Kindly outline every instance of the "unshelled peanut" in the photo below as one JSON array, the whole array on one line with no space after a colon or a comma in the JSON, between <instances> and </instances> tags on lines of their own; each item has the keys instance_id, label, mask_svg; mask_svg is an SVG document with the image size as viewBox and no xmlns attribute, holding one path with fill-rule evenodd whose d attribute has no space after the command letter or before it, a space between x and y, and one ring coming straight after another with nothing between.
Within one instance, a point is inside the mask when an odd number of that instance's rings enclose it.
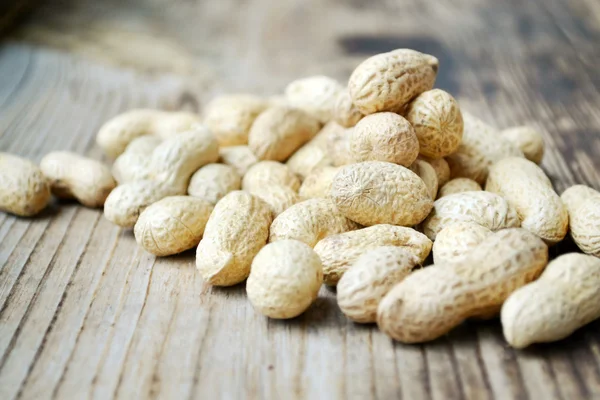
<instances>
[{"instance_id":1,"label":"unshelled peanut","mask_svg":"<svg viewBox=\"0 0 600 400\"><path fill-rule=\"evenodd\" d=\"M575 185L566 190L561 196L562 201L566 206L569 214L570 224L570 234L577 246L585 253L600 257L600 192L584 185Z\"/></svg>"},{"instance_id":2,"label":"unshelled peanut","mask_svg":"<svg viewBox=\"0 0 600 400\"><path fill-rule=\"evenodd\" d=\"M467 255L473 249L489 236L493 232L491 230L474 222L457 222L446 226L438 233L434 242L432 251L433 255L434 264L461 262Z\"/></svg>"},{"instance_id":3,"label":"unshelled peanut","mask_svg":"<svg viewBox=\"0 0 600 400\"><path fill-rule=\"evenodd\" d=\"M301 109L316 118L322 123L326 123L333 119L334 111L337 99L344 89L341 84L334 79L324 76L314 76L292 81L285 89L285 94L287 102L292 106Z\"/></svg>"},{"instance_id":4,"label":"unshelled peanut","mask_svg":"<svg viewBox=\"0 0 600 400\"><path fill-rule=\"evenodd\" d=\"M219 153L221 162L234 168L241 178L244 176L250 167L259 162L258 158L254 155L248 146L232 146L220 148Z\"/></svg>"},{"instance_id":5,"label":"unshelled peanut","mask_svg":"<svg viewBox=\"0 0 600 400\"><path fill-rule=\"evenodd\" d=\"M205 200L214 205L223 197L228 193L232 191L241 189L241 178L234 168L230 166L222 164L211 163L202 167L192 175L188 187L188 194Z\"/></svg>"},{"instance_id":6,"label":"unshelled peanut","mask_svg":"<svg viewBox=\"0 0 600 400\"><path fill-rule=\"evenodd\" d=\"M482 187L475 181L471 179L467 178L454 178L441 187L438 192L438 199L444 197L454 194L459 193L474 191L483 191Z\"/></svg>"},{"instance_id":7,"label":"unshelled peanut","mask_svg":"<svg viewBox=\"0 0 600 400\"><path fill-rule=\"evenodd\" d=\"M300 197L306 199L312 198L327 197L329 196L332 182L335 176L340 169L340 167L323 167L315 170L305 178L300 187L299 192Z\"/></svg>"},{"instance_id":8,"label":"unshelled peanut","mask_svg":"<svg viewBox=\"0 0 600 400\"><path fill-rule=\"evenodd\" d=\"M0 210L19 216L28 217L37 214L47 206L51 198L50 186L48 180L39 168L29 160L13 155L0 152Z\"/></svg>"},{"instance_id":9,"label":"unshelled peanut","mask_svg":"<svg viewBox=\"0 0 600 400\"><path fill-rule=\"evenodd\" d=\"M515 146L519 148L524 154L527 159L537 164L540 164L544 155L544 143L543 136L535 129L529 126L520 126L504 130L501 133L502 137L511 142Z\"/></svg>"},{"instance_id":10,"label":"unshelled peanut","mask_svg":"<svg viewBox=\"0 0 600 400\"><path fill-rule=\"evenodd\" d=\"M259 191L266 186L271 185L278 185L288 187L294 191L297 192L301 184L299 179L290 169L287 165L274 161L261 161L251 167L244 176L242 182L242 189L248 191Z\"/></svg>"},{"instance_id":11,"label":"unshelled peanut","mask_svg":"<svg viewBox=\"0 0 600 400\"><path fill-rule=\"evenodd\" d=\"M416 160L409 168L422 179L426 186L429 192L431 199L435 200L437 195L438 189L438 177L434 168L427 162L423 160Z\"/></svg>"},{"instance_id":12,"label":"unshelled peanut","mask_svg":"<svg viewBox=\"0 0 600 400\"><path fill-rule=\"evenodd\" d=\"M342 126L347 128L355 126L364 116L352 102L349 92L345 90L339 94L335 104L334 113L334 118L336 122Z\"/></svg>"}]
</instances>

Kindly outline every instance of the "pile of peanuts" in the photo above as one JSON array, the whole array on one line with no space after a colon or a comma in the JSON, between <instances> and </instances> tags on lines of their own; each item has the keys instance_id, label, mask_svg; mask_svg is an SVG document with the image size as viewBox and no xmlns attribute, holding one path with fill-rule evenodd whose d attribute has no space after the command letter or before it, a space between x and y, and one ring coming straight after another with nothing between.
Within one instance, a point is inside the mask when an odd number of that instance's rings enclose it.
<instances>
[{"instance_id":1,"label":"pile of peanuts","mask_svg":"<svg viewBox=\"0 0 600 400\"><path fill-rule=\"evenodd\" d=\"M225 95L212 100L201 117L192 113L137 109L118 115L101 126L96 142L114 161L112 167L70 152L54 152L45 156L39 166L13 155L0 154L0 209L21 216L32 216L45 208L51 197L72 198L89 207L104 207L105 218L124 228L133 229L137 243L155 256L168 256L196 247L196 269L209 285L230 286L246 281L247 295L255 310L271 318L294 318L309 309L323 284L337 287L337 301L342 312L356 323L376 323L383 332L402 343L419 343L434 340L469 319L500 317L506 341L515 348L561 339L600 316L600 192L582 185L573 186L559 196L539 164L545 151L541 133L525 126L500 131L462 110L450 94L434 87L439 64L436 57L405 48L367 58L352 72L346 88L332 78L316 76L290 82L283 95L267 98L247 94ZM582 252L562 255L549 262L548 248L564 239L568 232Z\"/></svg>"}]
</instances>

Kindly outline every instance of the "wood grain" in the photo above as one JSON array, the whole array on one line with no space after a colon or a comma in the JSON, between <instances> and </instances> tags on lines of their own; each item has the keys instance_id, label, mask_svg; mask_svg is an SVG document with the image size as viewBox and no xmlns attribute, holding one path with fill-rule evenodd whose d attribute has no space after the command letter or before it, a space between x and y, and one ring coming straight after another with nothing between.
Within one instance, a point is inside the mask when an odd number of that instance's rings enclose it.
<instances>
[{"instance_id":1,"label":"wood grain","mask_svg":"<svg viewBox=\"0 0 600 400\"><path fill-rule=\"evenodd\" d=\"M529 122L542 131L548 147L543 166L560 192L573 183L584 183L600 189L600 87L599 75L600 8L594 0L537 0L519 1L455 0L448 2L409 0L325 0L274 2L266 0L180 1L168 4L157 0L97 1L51 0L43 3L0 47L0 149L38 160L50 150L69 149L104 160L93 139L103 120L132 107L199 110L214 94L229 91L249 91L264 94L280 93L290 80L319 72L345 81L356 64L371 54L405 46L434 54L442 61L437 86L454 93L463 107L502 128ZM395 343L372 327L349 323L338 310L334 292L323 288L316 303L304 315L291 321L270 321L256 314L246 299L243 284L226 290L206 286L194 270L194 252L158 260L137 247L131 232L111 225L98 210L85 209L71 202L55 203L40 216L29 220L0 214L0 399L164 398L459 399L563 399L600 397L600 322L593 323L561 342L515 351L504 343L498 321L469 322L434 343L409 346ZM550 250L553 256L576 248L568 241Z\"/></svg>"}]
</instances>

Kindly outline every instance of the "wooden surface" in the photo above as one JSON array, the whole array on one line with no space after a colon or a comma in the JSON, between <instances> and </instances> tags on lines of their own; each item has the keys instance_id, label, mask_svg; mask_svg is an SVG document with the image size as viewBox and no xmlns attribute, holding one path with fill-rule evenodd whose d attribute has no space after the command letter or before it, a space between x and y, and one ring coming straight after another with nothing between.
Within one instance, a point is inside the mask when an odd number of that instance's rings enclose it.
<instances>
[{"instance_id":1,"label":"wooden surface","mask_svg":"<svg viewBox=\"0 0 600 400\"><path fill-rule=\"evenodd\" d=\"M344 81L357 63L369 54L407 46L437 55L441 62L438 86L456 94L464 107L501 128L529 122L543 131L548 148L543 165L560 192L573 183L586 183L600 190L600 3L596 0L457 0L449 1L421 0L207 1L111 0L47 0L0 44L0 149L39 160L49 150L68 149L102 158L93 138L101 122L123 110L142 106L197 110L214 94L230 90L277 94L291 79L321 72ZM516 352L505 345L498 321L467 323L440 340L421 346L395 344L374 327L351 324L339 313L333 292L324 288L316 304L303 316L288 322L270 321L256 314L245 298L244 285L226 289L209 288L195 272L193 252L158 260L138 248L131 232L112 226L99 211L61 202L33 220L0 215L0 399L39 399L132 398L401 399L575 399L600 398L600 322L593 323L564 341ZM554 254L574 248L567 243L551 250Z\"/></svg>"}]
</instances>

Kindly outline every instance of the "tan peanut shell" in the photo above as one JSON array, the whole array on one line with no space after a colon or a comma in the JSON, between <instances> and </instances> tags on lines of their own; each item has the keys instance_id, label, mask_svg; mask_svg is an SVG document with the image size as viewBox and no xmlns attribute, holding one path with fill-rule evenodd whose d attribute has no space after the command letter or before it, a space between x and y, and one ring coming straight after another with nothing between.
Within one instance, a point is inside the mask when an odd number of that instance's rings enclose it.
<instances>
[{"instance_id":1,"label":"tan peanut shell","mask_svg":"<svg viewBox=\"0 0 600 400\"><path fill-rule=\"evenodd\" d=\"M197 126L192 130L179 134L157 146L150 156L147 173L147 179L126 183L115 188L107 198L104 207L105 217L110 221L122 227L130 228L134 226L140 213L149 205L167 196L180 195L186 194L191 175L202 166L217 161L218 157L218 144L210 132L202 126Z\"/></svg>"},{"instance_id":2,"label":"tan peanut shell","mask_svg":"<svg viewBox=\"0 0 600 400\"><path fill-rule=\"evenodd\" d=\"M493 231L520 226L520 221L516 209L511 206L504 198L497 194L483 191L477 192L464 192L446 196L435 201L432 212L425 220L422 225L424 234L432 240L435 240L438 233L447 226L459 222L472 222L485 227Z\"/></svg>"},{"instance_id":3,"label":"tan peanut shell","mask_svg":"<svg viewBox=\"0 0 600 400\"><path fill-rule=\"evenodd\" d=\"M575 185L565 191L561 196L562 201L566 206L569 214L570 224L570 234L577 245L584 253L600 257L600 192L597 191L584 185Z\"/></svg>"},{"instance_id":4,"label":"tan peanut shell","mask_svg":"<svg viewBox=\"0 0 600 400\"><path fill-rule=\"evenodd\" d=\"M310 173L319 168L332 165L332 160L327 148L327 141L333 130L338 129L339 125L332 123L327 123L314 138L299 149L287 160L286 164L292 172L298 175L301 179L305 179Z\"/></svg>"},{"instance_id":5,"label":"tan peanut shell","mask_svg":"<svg viewBox=\"0 0 600 400\"><path fill-rule=\"evenodd\" d=\"M300 187L299 192L300 197L306 199L324 197L328 197L331 190L331 184L335 176L340 169L340 167L323 167L314 171L305 178Z\"/></svg>"},{"instance_id":6,"label":"tan peanut shell","mask_svg":"<svg viewBox=\"0 0 600 400\"><path fill-rule=\"evenodd\" d=\"M453 194L474 191L479 191L483 190L481 186L475 181L471 179L467 178L454 178L441 187L438 192L438 199Z\"/></svg>"},{"instance_id":7,"label":"tan peanut shell","mask_svg":"<svg viewBox=\"0 0 600 400\"><path fill-rule=\"evenodd\" d=\"M489 236L473 250L460 263L439 264L416 271L403 280L388 293L379 304L377 321L380 329L394 339L406 343L419 343L433 340L447 333L468 318L499 312L503 303L512 292L537 278L542 272L548 261L548 247L538 236L520 228L501 230Z\"/></svg>"},{"instance_id":8,"label":"tan peanut shell","mask_svg":"<svg viewBox=\"0 0 600 400\"><path fill-rule=\"evenodd\" d=\"M409 168L422 179L426 186L428 190L430 196L432 200L435 200L438 190L438 178L435 170L430 164L425 161L421 160L416 160Z\"/></svg>"},{"instance_id":9,"label":"tan peanut shell","mask_svg":"<svg viewBox=\"0 0 600 400\"><path fill-rule=\"evenodd\" d=\"M493 232L485 227L474 222L458 222L445 226L437 235L433 245L433 259L435 264L461 262L468 254L472 250Z\"/></svg>"},{"instance_id":10,"label":"tan peanut shell","mask_svg":"<svg viewBox=\"0 0 600 400\"><path fill-rule=\"evenodd\" d=\"M393 51L376 55L365 60L354 70L349 79L348 88L352 101L361 113L368 114L384 111L397 111L413 98L425 91L432 89L436 78L439 62L435 57L408 49L398 49Z\"/></svg>"},{"instance_id":11,"label":"tan peanut shell","mask_svg":"<svg viewBox=\"0 0 600 400\"><path fill-rule=\"evenodd\" d=\"M426 162L430 164L434 169L436 173L438 180L438 187L441 187L447 183L450 179L451 171L448 162L444 158L434 159L422 156L419 156L418 159Z\"/></svg>"},{"instance_id":12,"label":"tan peanut shell","mask_svg":"<svg viewBox=\"0 0 600 400\"><path fill-rule=\"evenodd\" d=\"M301 184L299 178L291 171L287 165L274 161L261 161L251 167L244 176L242 182L242 189L248 191L258 191L269 185L279 185L288 187L294 191L297 192Z\"/></svg>"},{"instance_id":13,"label":"tan peanut shell","mask_svg":"<svg viewBox=\"0 0 600 400\"><path fill-rule=\"evenodd\" d=\"M414 130L410 123L400 115L389 112L382 112L369 115L359 121L351 132L349 146L352 158L357 162L368 161L386 161L408 167L415 161L419 153L419 143Z\"/></svg>"},{"instance_id":14,"label":"tan peanut shell","mask_svg":"<svg viewBox=\"0 0 600 400\"><path fill-rule=\"evenodd\" d=\"M233 167L223 164L210 163L202 167L192 175L188 188L188 194L191 196L201 198L214 205L223 197L228 193L232 191L241 189L241 178Z\"/></svg>"},{"instance_id":15,"label":"tan peanut shell","mask_svg":"<svg viewBox=\"0 0 600 400\"><path fill-rule=\"evenodd\" d=\"M517 290L509 296L502 308L501 319L504 335L508 343L514 348L523 348L534 343L551 342L563 339L570 335L576 330L600 317L600 259L592 256L575 253L569 253L561 256L550 262L539 279Z\"/></svg>"},{"instance_id":16,"label":"tan peanut shell","mask_svg":"<svg viewBox=\"0 0 600 400\"><path fill-rule=\"evenodd\" d=\"M74 198L82 204L88 207L99 207L103 206L107 196L115 188L116 183L112 176L110 169L105 165L98 161L81 156L75 153L64 151L52 152L43 157L40 163L40 168L42 172L49 180L52 192L56 196L60 198Z\"/></svg>"},{"instance_id":17,"label":"tan peanut shell","mask_svg":"<svg viewBox=\"0 0 600 400\"><path fill-rule=\"evenodd\" d=\"M187 196L172 196L163 198L146 208L140 215L134 227L134 233L137 243L147 251L158 256L166 256L179 253L197 246L201 239L208 219L213 209L213 205L203 199Z\"/></svg>"},{"instance_id":18,"label":"tan peanut shell","mask_svg":"<svg viewBox=\"0 0 600 400\"><path fill-rule=\"evenodd\" d=\"M159 146L162 141L158 136L146 135L137 138L130 142L123 153L116 158L112 166L112 174L115 180L120 184L140 180L147 179L149 174L149 165L152 160L150 156L153 152L155 148Z\"/></svg>"},{"instance_id":19,"label":"tan peanut shell","mask_svg":"<svg viewBox=\"0 0 600 400\"><path fill-rule=\"evenodd\" d=\"M423 262L431 252L432 243L427 237L414 229L385 224L370 227L329 236L318 242L314 249L321 258L323 264L324 280L327 285L336 285L339 280L345 272L364 252L380 246L395 246L404 248L419 258L419 262Z\"/></svg>"},{"instance_id":20,"label":"tan peanut shell","mask_svg":"<svg viewBox=\"0 0 600 400\"><path fill-rule=\"evenodd\" d=\"M432 209L433 201L425 184L417 175L408 169L398 165L385 162L371 161L344 166L335 176L331 188L331 196L341 213L350 219L362 225L368 226L378 224L387 224L410 226L415 225L423 221Z\"/></svg>"},{"instance_id":21,"label":"tan peanut shell","mask_svg":"<svg viewBox=\"0 0 600 400\"><path fill-rule=\"evenodd\" d=\"M273 160L282 162L286 160L298 149L304 144L312 139L318 132L320 128L320 122L315 118L301 110L289 107L276 106L268 109L259 115L250 129L248 146L257 157L262 160Z\"/></svg>"},{"instance_id":22,"label":"tan peanut shell","mask_svg":"<svg viewBox=\"0 0 600 400\"><path fill-rule=\"evenodd\" d=\"M336 123L332 123L332 126L327 137L327 142L326 147L333 166L342 166L354 163L355 161L350 150L350 138L354 128L344 128Z\"/></svg>"},{"instance_id":23,"label":"tan peanut shell","mask_svg":"<svg viewBox=\"0 0 600 400\"><path fill-rule=\"evenodd\" d=\"M474 180L481 185L484 184L488 174L490 166L504 158L511 157L523 157L522 151L515 146L501 135L499 131L468 113L463 112L464 127L462 142L456 151L452 154L446 157L446 159L450 166L452 178L465 177Z\"/></svg>"},{"instance_id":24,"label":"tan peanut shell","mask_svg":"<svg viewBox=\"0 0 600 400\"><path fill-rule=\"evenodd\" d=\"M341 84L334 79L324 76L313 76L292 81L285 89L285 95L288 103L293 107L301 109L316 118L322 123L328 123L333 117L336 102L339 95L344 89Z\"/></svg>"},{"instance_id":25,"label":"tan peanut shell","mask_svg":"<svg viewBox=\"0 0 600 400\"><path fill-rule=\"evenodd\" d=\"M352 102L349 92L345 90L339 94L335 104L334 111L334 120L340 125L344 127L349 128L355 126L364 116Z\"/></svg>"},{"instance_id":26,"label":"tan peanut shell","mask_svg":"<svg viewBox=\"0 0 600 400\"><path fill-rule=\"evenodd\" d=\"M463 118L457 101L448 93L439 89L434 89L422 93L409 104L405 116L414 128L419 144L419 151L422 155L435 159L442 158L455 152L461 143L463 134Z\"/></svg>"},{"instance_id":27,"label":"tan peanut shell","mask_svg":"<svg viewBox=\"0 0 600 400\"><path fill-rule=\"evenodd\" d=\"M241 178L244 176L250 167L259 162L258 158L254 155L248 146L231 146L229 147L222 147L219 151L221 162L234 168Z\"/></svg>"},{"instance_id":28,"label":"tan peanut shell","mask_svg":"<svg viewBox=\"0 0 600 400\"><path fill-rule=\"evenodd\" d=\"M261 113L268 107L268 102L264 99L260 97L248 94L231 94L217 97L207 104L203 117L203 123L208 127L215 137L220 146L235 146L247 144L249 131L255 119Z\"/></svg>"},{"instance_id":29,"label":"tan peanut shell","mask_svg":"<svg viewBox=\"0 0 600 400\"><path fill-rule=\"evenodd\" d=\"M323 280L323 275L321 261L312 248L301 242L293 240L284 240L269 244L262 248L253 260L250 274L246 284L246 291L249 299L256 311L271 318L282 319L293 318L303 313L316 299Z\"/></svg>"},{"instance_id":30,"label":"tan peanut shell","mask_svg":"<svg viewBox=\"0 0 600 400\"><path fill-rule=\"evenodd\" d=\"M336 287L338 305L343 313L352 320L359 323L369 323L376 322L377 316L377 308L382 298L398 283L405 278L420 261L418 257L401 247L387 246L381 246L368 251L358 258L354 264L346 271L339 281Z\"/></svg>"},{"instance_id":31,"label":"tan peanut shell","mask_svg":"<svg viewBox=\"0 0 600 400\"><path fill-rule=\"evenodd\" d=\"M277 216L271 225L269 238L270 242L281 240L292 239L303 242L312 247L325 237L357 229L358 225L341 214L331 200L326 198L317 198L308 200L295 204Z\"/></svg>"},{"instance_id":32,"label":"tan peanut shell","mask_svg":"<svg viewBox=\"0 0 600 400\"><path fill-rule=\"evenodd\" d=\"M196 267L205 281L212 285L221 286L231 286L243 281L248 277L252 261L261 248L267 243L269 232L269 227L272 221L271 212L269 205L257 197L243 191L232 191L218 202L209 218L205 228L204 235L198 246L196 254Z\"/></svg>"},{"instance_id":33,"label":"tan peanut shell","mask_svg":"<svg viewBox=\"0 0 600 400\"><path fill-rule=\"evenodd\" d=\"M104 150L106 154L113 158L119 156L125 149L130 142L136 138L145 135L156 135L163 139L167 139L179 133L187 131L200 122L199 116L195 114L187 112L172 112L149 109L135 109L120 114L106 122L100 129L97 135L97 143Z\"/></svg>"},{"instance_id":34,"label":"tan peanut shell","mask_svg":"<svg viewBox=\"0 0 600 400\"><path fill-rule=\"evenodd\" d=\"M544 143L543 136L535 129L529 126L520 126L504 130L500 133L503 137L521 150L527 159L537 164L541 164L544 154Z\"/></svg>"},{"instance_id":35,"label":"tan peanut shell","mask_svg":"<svg viewBox=\"0 0 600 400\"><path fill-rule=\"evenodd\" d=\"M521 226L539 236L549 244L553 244L562 240L567 233L569 221L568 212L560 198L553 189L550 181L541 168L534 163L523 158L513 157L502 160L492 166L486 184L485 190L502 195L516 210L521 220Z\"/></svg>"},{"instance_id":36,"label":"tan peanut shell","mask_svg":"<svg viewBox=\"0 0 600 400\"><path fill-rule=\"evenodd\" d=\"M273 218L277 216L295 204L300 201L300 197L296 191L287 186L268 184L267 185L249 190L248 192L258 197L268 204L272 211Z\"/></svg>"},{"instance_id":37,"label":"tan peanut shell","mask_svg":"<svg viewBox=\"0 0 600 400\"><path fill-rule=\"evenodd\" d=\"M44 209L51 199L50 185L47 179L42 173L40 168L27 159L6 153L0 152L0 211L4 211L19 216L27 217L35 215Z\"/></svg>"}]
</instances>

